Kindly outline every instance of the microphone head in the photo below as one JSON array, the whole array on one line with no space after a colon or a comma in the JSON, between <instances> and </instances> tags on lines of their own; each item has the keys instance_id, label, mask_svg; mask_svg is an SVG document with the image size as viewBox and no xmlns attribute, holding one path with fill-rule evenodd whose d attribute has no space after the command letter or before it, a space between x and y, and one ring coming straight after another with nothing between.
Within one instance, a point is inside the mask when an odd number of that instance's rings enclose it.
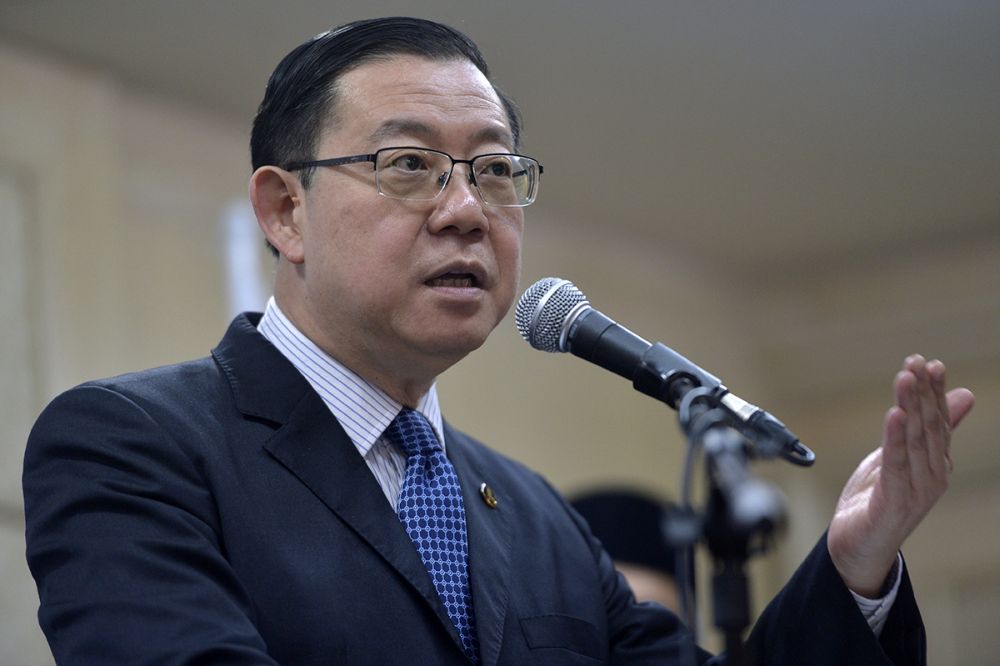
<instances>
[{"instance_id":1,"label":"microphone head","mask_svg":"<svg viewBox=\"0 0 1000 666\"><path fill-rule=\"evenodd\" d=\"M549 352L566 352L565 333L567 321L572 313L579 312L581 306L590 306L586 297L572 282L559 278L549 277L539 280L527 289L517 303L515 311L515 322L520 335L534 348Z\"/></svg>"}]
</instances>

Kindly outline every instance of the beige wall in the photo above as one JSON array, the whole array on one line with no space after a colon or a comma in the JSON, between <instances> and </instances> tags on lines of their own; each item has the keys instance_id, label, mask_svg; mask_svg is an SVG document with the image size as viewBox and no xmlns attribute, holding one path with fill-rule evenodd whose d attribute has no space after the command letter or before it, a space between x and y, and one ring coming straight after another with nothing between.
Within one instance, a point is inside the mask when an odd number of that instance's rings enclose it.
<instances>
[{"instance_id":1,"label":"beige wall","mask_svg":"<svg viewBox=\"0 0 1000 666\"><path fill-rule=\"evenodd\" d=\"M877 438L892 376L903 355L917 349L949 360L953 377L978 391L981 404L957 439L954 488L906 549L931 635L931 664L982 663L1000 654L995 632L985 631L982 609L1000 606L1000 484L994 444L999 423L994 407L1000 394L1000 237L951 240L945 247L911 246L902 238L892 254L837 258L807 275L772 273L748 275L700 267L696 257L679 256L642 238L621 236L613 224L564 219L541 203L529 212L523 287L548 274L569 277L586 291L595 305L649 338L662 340L725 379L740 394L780 415L821 457L810 471L775 463L766 467L788 495L792 524L780 551L755 566L756 601L766 599L822 531L844 478ZM92 72L72 68L0 43L0 215L5 241L0 259L0 305L13 325L2 339L0 557L5 583L0 592L0 663L45 663L49 660L33 617L38 602L24 564L19 478L24 438L36 414L55 393L86 379L202 355L215 344L228 320L218 223L229 202L246 197L246 127L229 125L204 112L146 96ZM627 482L675 496L683 447L673 412L632 392L625 381L576 359L532 351L517 337L509 317L482 350L443 376L440 383L447 418L542 472L567 492L607 480ZM977 652L957 648L971 636L977 637Z\"/></svg>"},{"instance_id":2,"label":"beige wall","mask_svg":"<svg viewBox=\"0 0 1000 666\"><path fill-rule=\"evenodd\" d=\"M3 94L0 112L0 219L4 230L2 307L14 329L2 337L1 410L0 561L6 579L0 590L0 664L43 664L50 659L34 618L38 600L25 565L19 472L27 430L45 403L57 393L83 380L206 354L227 323L218 222L229 201L245 198L247 167L244 129L230 127L192 110L140 96L99 75L66 67L0 44L0 78Z\"/></svg>"}]
</instances>

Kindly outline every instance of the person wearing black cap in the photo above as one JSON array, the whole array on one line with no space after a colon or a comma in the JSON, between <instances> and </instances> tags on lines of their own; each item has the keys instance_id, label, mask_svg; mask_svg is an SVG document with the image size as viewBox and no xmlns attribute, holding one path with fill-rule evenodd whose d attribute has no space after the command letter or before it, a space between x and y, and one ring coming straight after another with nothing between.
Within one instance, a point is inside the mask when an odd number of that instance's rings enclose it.
<instances>
[{"instance_id":1,"label":"person wearing black cap","mask_svg":"<svg viewBox=\"0 0 1000 666\"><path fill-rule=\"evenodd\" d=\"M638 601L654 601L679 614L681 609L677 577L677 560L674 549L668 545L663 534L663 527L670 505L641 492L623 488L594 490L577 496L570 501L573 508L585 518L594 534L614 561L616 569L624 575Z\"/></svg>"}]
</instances>

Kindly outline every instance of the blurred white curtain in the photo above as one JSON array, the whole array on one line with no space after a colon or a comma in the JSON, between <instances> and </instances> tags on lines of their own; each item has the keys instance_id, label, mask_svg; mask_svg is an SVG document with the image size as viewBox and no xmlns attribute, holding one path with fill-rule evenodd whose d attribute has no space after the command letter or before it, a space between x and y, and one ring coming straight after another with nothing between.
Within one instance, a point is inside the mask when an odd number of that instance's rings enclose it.
<instances>
[{"instance_id":1,"label":"blurred white curtain","mask_svg":"<svg viewBox=\"0 0 1000 666\"><path fill-rule=\"evenodd\" d=\"M262 311L271 290L268 279L264 275L265 271L261 256L264 242L251 207L248 201L234 200L229 203L224 210L220 220L221 245L224 249L226 266L226 290L227 306L230 317L244 311Z\"/></svg>"}]
</instances>

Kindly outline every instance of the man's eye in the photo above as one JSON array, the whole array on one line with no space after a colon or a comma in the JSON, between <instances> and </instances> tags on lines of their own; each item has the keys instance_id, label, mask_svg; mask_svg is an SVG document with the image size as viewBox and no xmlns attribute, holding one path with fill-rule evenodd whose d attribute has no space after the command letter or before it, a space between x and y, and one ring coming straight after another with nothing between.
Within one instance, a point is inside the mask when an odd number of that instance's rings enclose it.
<instances>
[{"instance_id":1,"label":"man's eye","mask_svg":"<svg viewBox=\"0 0 1000 666\"><path fill-rule=\"evenodd\" d=\"M480 175L492 177L510 177L512 172L510 161L506 159L498 159L489 162L480 172Z\"/></svg>"},{"instance_id":2,"label":"man's eye","mask_svg":"<svg viewBox=\"0 0 1000 666\"><path fill-rule=\"evenodd\" d=\"M414 154L405 154L393 158L390 163L390 166L405 171L413 171L426 170L427 166L426 162L421 156Z\"/></svg>"}]
</instances>

